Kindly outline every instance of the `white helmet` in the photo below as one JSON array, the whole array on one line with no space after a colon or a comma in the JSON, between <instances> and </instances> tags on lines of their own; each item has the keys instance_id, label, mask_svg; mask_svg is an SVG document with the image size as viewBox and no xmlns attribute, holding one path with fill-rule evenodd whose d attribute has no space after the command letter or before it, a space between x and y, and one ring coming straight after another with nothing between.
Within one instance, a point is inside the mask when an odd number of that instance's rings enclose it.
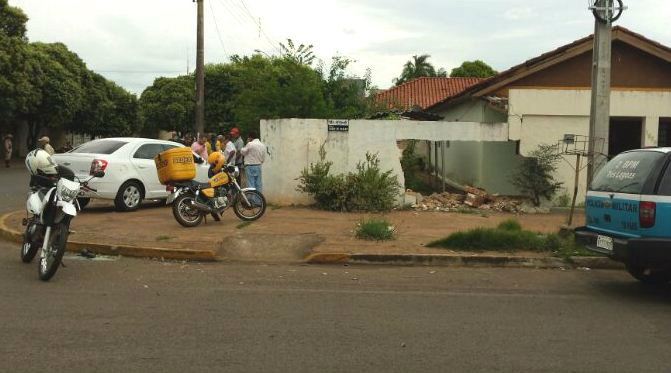
<instances>
[{"instance_id":1,"label":"white helmet","mask_svg":"<svg viewBox=\"0 0 671 373\"><path fill-rule=\"evenodd\" d=\"M26 166L32 175L43 175L54 176L58 175L57 166L53 160L48 152L42 149L36 149L27 154L25 162Z\"/></svg>"}]
</instances>

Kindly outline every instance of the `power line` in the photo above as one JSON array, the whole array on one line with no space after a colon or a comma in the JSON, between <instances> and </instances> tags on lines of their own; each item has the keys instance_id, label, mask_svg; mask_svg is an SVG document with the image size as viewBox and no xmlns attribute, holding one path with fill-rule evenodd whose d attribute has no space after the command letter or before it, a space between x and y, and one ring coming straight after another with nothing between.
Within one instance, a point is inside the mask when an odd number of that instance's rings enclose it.
<instances>
[{"instance_id":1,"label":"power line","mask_svg":"<svg viewBox=\"0 0 671 373\"><path fill-rule=\"evenodd\" d=\"M217 35L225 55L227 59L228 57L228 53L225 46L219 29L214 10L212 6L212 2L208 1L212 16L215 26L217 33Z\"/></svg>"},{"instance_id":2,"label":"power line","mask_svg":"<svg viewBox=\"0 0 671 373\"><path fill-rule=\"evenodd\" d=\"M277 52L281 55L281 51L278 46L278 43L271 38L265 31L261 26L260 22L256 18L249 10L244 3L245 2L238 3L233 0L231 0L231 4L235 7L232 8L237 8L243 16L244 19L246 16L250 18L253 23L260 32L264 37L267 43Z\"/></svg>"}]
</instances>

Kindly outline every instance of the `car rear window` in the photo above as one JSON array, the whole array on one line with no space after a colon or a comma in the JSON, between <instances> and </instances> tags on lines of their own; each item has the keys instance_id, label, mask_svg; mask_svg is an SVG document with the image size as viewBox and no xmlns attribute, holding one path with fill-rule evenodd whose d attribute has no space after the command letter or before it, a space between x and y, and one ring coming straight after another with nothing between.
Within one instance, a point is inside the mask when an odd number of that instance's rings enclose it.
<instances>
[{"instance_id":1,"label":"car rear window","mask_svg":"<svg viewBox=\"0 0 671 373\"><path fill-rule=\"evenodd\" d=\"M103 154L112 154L116 151L123 146L128 143L124 141L114 140L96 140L84 144L72 150L71 153L80 153Z\"/></svg>"},{"instance_id":2,"label":"car rear window","mask_svg":"<svg viewBox=\"0 0 671 373\"><path fill-rule=\"evenodd\" d=\"M592 183L591 190L598 191L621 193L641 194L645 186L653 171L658 170L658 164L664 156L664 153L652 151L634 151L620 154L614 158L598 171Z\"/></svg>"}]
</instances>

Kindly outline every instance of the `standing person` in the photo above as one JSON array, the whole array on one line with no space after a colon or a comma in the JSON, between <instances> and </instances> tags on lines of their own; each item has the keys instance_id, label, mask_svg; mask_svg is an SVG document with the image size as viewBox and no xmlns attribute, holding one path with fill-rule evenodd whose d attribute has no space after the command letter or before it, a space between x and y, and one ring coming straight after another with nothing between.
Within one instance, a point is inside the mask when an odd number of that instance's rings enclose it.
<instances>
[{"instance_id":1,"label":"standing person","mask_svg":"<svg viewBox=\"0 0 671 373\"><path fill-rule=\"evenodd\" d=\"M244 156L245 170L246 172L247 186L255 189L262 193L262 184L261 165L264 163L267 151L266 147L258 138L254 131L250 131L248 138L248 143L241 150L242 155Z\"/></svg>"},{"instance_id":2,"label":"standing person","mask_svg":"<svg viewBox=\"0 0 671 373\"><path fill-rule=\"evenodd\" d=\"M241 151L245 145L240 135L240 133L237 127L233 127L230 132L231 140L236 149L236 160L235 165L239 167L240 171L240 175L238 177L238 182L242 187L242 182L241 180L244 168L244 162L243 157Z\"/></svg>"},{"instance_id":3,"label":"standing person","mask_svg":"<svg viewBox=\"0 0 671 373\"><path fill-rule=\"evenodd\" d=\"M197 139L199 140L195 142L191 145L191 148L193 152L204 160L207 161L208 157L208 154L207 149L205 144L207 141L207 136L205 135L199 135L201 136Z\"/></svg>"},{"instance_id":4,"label":"standing person","mask_svg":"<svg viewBox=\"0 0 671 373\"><path fill-rule=\"evenodd\" d=\"M46 136L44 136L38 140L38 147L46 151L50 156L55 154L55 152L53 148L50 144L50 138Z\"/></svg>"},{"instance_id":5,"label":"standing person","mask_svg":"<svg viewBox=\"0 0 671 373\"><path fill-rule=\"evenodd\" d=\"M9 134L4 137L4 144L5 160L6 168L10 168L10 163L13 151L13 135Z\"/></svg>"},{"instance_id":6,"label":"standing person","mask_svg":"<svg viewBox=\"0 0 671 373\"><path fill-rule=\"evenodd\" d=\"M209 135L205 135L205 144L208 155L212 153L213 151L212 142L210 141L210 137Z\"/></svg>"},{"instance_id":7,"label":"standing person","mask_svg":"<svg viewBox=\"0 0 671 373\"><path fill-rule=\"evenodd\" d=\"M216 139L215 148L217 151L221 151L223 150L224 140L224 136L222 135L218 135Z\"/></svg>"},{"instance_id":8,"label":"standing person","mask_svg":"<svg viewBox=\"0 0 671 373\"><path fill-rule=\"evenodd\" d=\"M225 136L220 136L223 138L221 147L224 149L222 151L225 157L226 161L226 165L235 165L236 160L237 150L231 139L229 135Z\"/></svg>"}]
</instances>

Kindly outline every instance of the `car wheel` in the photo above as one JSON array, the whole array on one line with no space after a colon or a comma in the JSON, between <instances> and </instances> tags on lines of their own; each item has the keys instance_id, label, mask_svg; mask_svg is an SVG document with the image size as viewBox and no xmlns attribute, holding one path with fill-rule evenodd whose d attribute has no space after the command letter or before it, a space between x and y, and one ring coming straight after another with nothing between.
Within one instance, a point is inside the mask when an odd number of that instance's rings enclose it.
<instances>
[{"instance_id":1,"label":"car wheel","mask_svg":"<svg viewBox=\"0 0 671 373\"><path fill-rule=\"evenodd\" d=\"M81 210L82 210L90 203L91 199L92 198L79 197L81 198L77 198Z\"/></svg>"},{"instance_id":2,"label":"car wheel","mask_svg":"<svg viewBox=\"0 0 671 373\"><path fill-rule=\"evenodd\" d=\"M628 272L635 278L645 284L650 285L661 285L667 283L671 281L671 270L668 269L664 270L654 270L650 269L640 266L628 264L626 266Z\"/></svg>"},{"instance_id":3,"label":"car wheel","mask_svg":"<svg viewBox=\"0 0 671 373\"><path fill-rule=\"evenodd\" d=\"M143 199L143 191L142 187L140 183L136 181L126 181L120 188L114 201L116 209L119 211L125 211L125 212L137 210L139 207Z\"/></svg>"}]
</instances>

